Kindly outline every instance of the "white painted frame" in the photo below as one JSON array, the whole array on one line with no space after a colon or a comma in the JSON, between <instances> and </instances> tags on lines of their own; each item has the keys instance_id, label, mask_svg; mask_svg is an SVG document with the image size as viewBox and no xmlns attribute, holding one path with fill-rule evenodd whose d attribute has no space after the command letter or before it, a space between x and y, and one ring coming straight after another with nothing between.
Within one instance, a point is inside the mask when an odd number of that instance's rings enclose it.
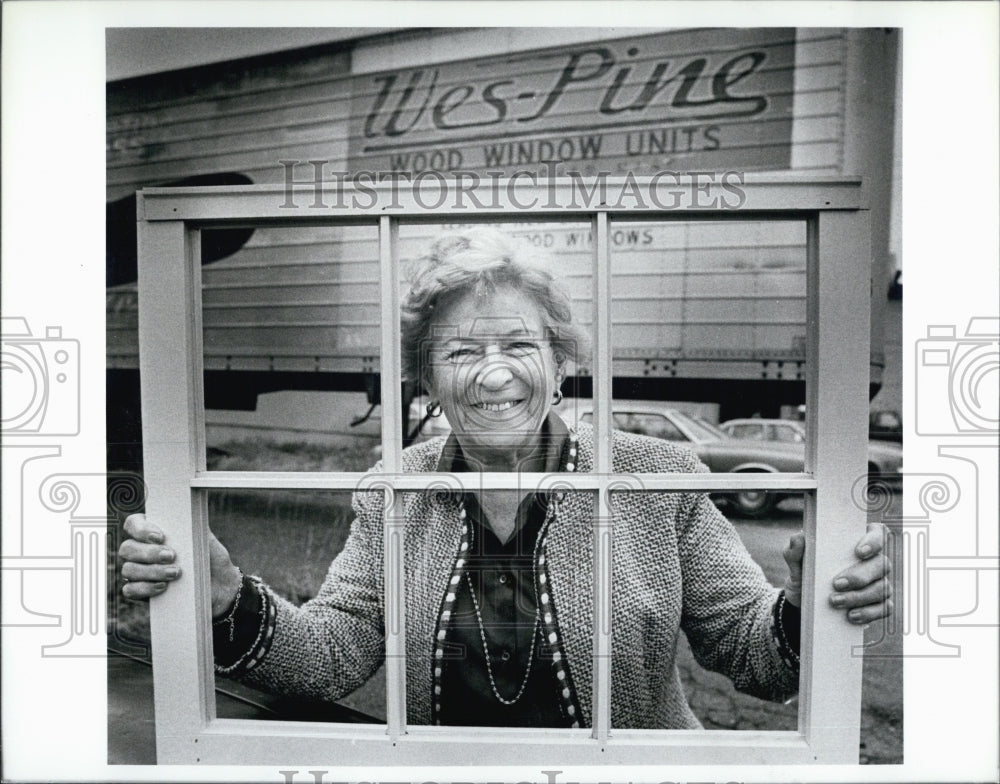
<instances>
[{"instance_id":1,"label":"white painted frame","mask_svg":"<svg viewBox=\"0 0 1000 784\"><path fill-rule=\"evenodd\" d=\"M557 179L541 186L521 180L479 186L480 205L424 207L420 191L365 185L366 194L347 185L318 193L325 203L348 206L313 207L318 191L313 183L291 187L259 186L143 190L139 196L139 328L147 514L163 527L188 575L151 603L158 762L181 764L268 764L283 761L347 765L484 764L639 764L856 763L858 758L862 660L852 652L862 641L862 631L825 602L826 586L853 558L853 546L865 529L866 513L852 501L852 485L866 470L869 352L870 230L864 193L859 178L833 177L818 179L746 175L740 185L746 197L739 209L701 205L733 197L714 181L699 193L691 191L671 210L630 202L624 206L570 196L571 182ZM807 225L808 290L807 409L809 437L804 474L643 474L643 490L696 490L779 489L805 492L806 555L798 730L785 732L735 731L629 730L610 727L610 579L611 527L595 525L595 619L594 653L593 728L575 730L491 729L488 736L469 728L407 726L405 696L402 535L393 503L399 491L422 489L442 477L434 474L400 474L401 415L398 317L397 219L516 220L519 215L534 221L591 218L594 230L594 381L595 473L559 475L560 484L599 493L603 503L612 485L630 480L610 473L611 354L609 220L804 220ZM199 234L201 228L238 225L333 225L360 222L379 225L381 269L383 457L387 474L386 571L387 725L351 725L216 718L209 597L205 491L214 488L353 490L373 477L359 473L207 472L205 464ZM544 475L488 474L447 478L468 487L504 488L545 479ZM353 195L363 197L366 209L350 206ZM424 195L426 204L440 181L435 179ZM649 179L637 179L639 189L651 187ZM532 210L518 207L535 198ZM611 191L623 181L608 179Z\"/></svg>"}]
</instances>

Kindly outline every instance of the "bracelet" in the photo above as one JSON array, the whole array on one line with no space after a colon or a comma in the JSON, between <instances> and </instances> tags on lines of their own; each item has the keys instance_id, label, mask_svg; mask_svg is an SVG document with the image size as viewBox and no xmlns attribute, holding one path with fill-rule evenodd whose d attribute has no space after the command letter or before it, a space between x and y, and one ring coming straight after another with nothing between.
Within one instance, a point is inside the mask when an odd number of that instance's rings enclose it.
<instances>
[{"instance_id":1,"label":"bracelet","mask_svg":"<svg viewBox=\"0 0 1000 784\"><path fill-rule=\"evenodd\" d=\"M798 653L792 648L785 635L783 623L784 607L787 601L784 591L782 589L774 606L772 621L772 635L779 653L786 665L793 669L798 669L800 665L800 658Z\"/></svg>"},{"instance_id":2,"label":"bracelet","mask_svg":"<svg viewBox=\"0 0 1000 784\"><path fill-rule=\"evenodd\" d=\"M257 592L260 599L259 622L257 635L252 645L233 664L226 666L215 665L215 672L220 675L235 677L239 677L258 665L268 653L275 632L277 608L275 603L270 597L259 578L252 576L248 578Z\"/></svg>"},{"instance_id":3,"label":"bracelet","mask_svg":"<svg viewBox=\"0 0 1000 784\"><path fill-rule=\"evenodd\" d=\"M240 577L237 591L230 610L226 616L214 622L213 625L222 625L228 622L229 628L229 641L233 643L235 630L235 618L242 594L244 576L241 570L237 567Z\"/></svg>"}]
</instances>

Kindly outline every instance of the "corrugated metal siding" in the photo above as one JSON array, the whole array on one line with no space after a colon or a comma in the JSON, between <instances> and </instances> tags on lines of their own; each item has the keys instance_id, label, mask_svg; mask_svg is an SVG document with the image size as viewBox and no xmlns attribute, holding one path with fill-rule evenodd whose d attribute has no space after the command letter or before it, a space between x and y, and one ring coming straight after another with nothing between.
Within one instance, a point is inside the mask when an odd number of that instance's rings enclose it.
<instances>
[{"instance_id":1,"label":"corrugated metal siding","mask_svg":"<svg viewBox=\"0 0 1000 784\"><path fill-rule=\"evenodd\" d=\"M280 158L346 160L347 121L350 101L350 51L323 47L235 64L206 67L109 84L107 92L107 176L109 201L130 194L141 187L176 180L195 174L235 171L247 174L256 182L281 182Z\"/></svg>"},{"instance_id":2,"label":"corrugated metal siding","mask_svg":"<svg viewBox=\"0 0 1000 784\"><path fill-rule=\"evenodd\" d=\"M259 63L215 66L108 85L108 201L132 194L136 189L206 173L239 172L260 183L285 181L282 160L327 160L330 171L389 162L382 151L365 151L364 122L389 74L350 75L350 53L327 48L283 55ZM614 226L615 356L634 358L758 357L793 358L801 355L805 320L804 229L782 224ZM378 345L377 244L373 229L267 229L258 229L240 252L203 268L207 368L269 368L292 356L305 367L345 370L371 369ZM783 143L789 167L820 172L838 171L842 155L844 40L842 30L680 31L605 43L620 68L631 48L637 52L621 82L620 99L637 95L656 63L682 64L702 56L707 70L692 87L691 98L711 95L711 66L753 44L768 54L751 91L770 90L765 118L731 117L712 121L727 156L710 160L746 170L767 166ZM601 156L585 163L615 173L627 167L688 169L708 153L671 151L679 127L691 124L668 105L646 107L639 121L609 129L621 114L602 116L595 112L616 69L600 84L572 85L529 137L496 140L489 127L471 142L458 142L422 117L397 145L399 156L437 149L460 149L465 163L485 165L485 150L494 146L517 159L521 144L536 157L542 142L571 138L602 136ZM573 47L439 65L435 98L472 80L478 86L511 78L520 86L548 87L572 53L589 47ZM578 317L589 323L589 242L586 227L518 227L516 231L536 242L550 242L573 292ZM108 366L136 367L134 284L108 290ZM479 95L447 116L452 120L475 118L488 109ZM396 93L386 94L385 107L394 106L417 68L396 73ZM738 376L756 370L735 364L711 372ZM371 127L385 131L387 109ZM296 178L311 178L311 167L302 166ZM413 243L430 234L430 227L420 228ZM401 113L400 127L414 119Z\"/></svg>"}]
</instances>

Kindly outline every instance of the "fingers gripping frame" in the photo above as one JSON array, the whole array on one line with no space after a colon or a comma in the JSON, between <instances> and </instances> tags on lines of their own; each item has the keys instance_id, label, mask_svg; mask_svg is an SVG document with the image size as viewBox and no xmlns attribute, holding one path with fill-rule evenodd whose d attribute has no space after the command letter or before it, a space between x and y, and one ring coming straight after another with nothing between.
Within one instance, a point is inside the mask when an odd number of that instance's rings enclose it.
<instances>
[{"instance_id":1,"label":"fingers gripping frame","mask_svg":"<svg viewBox=\"0 0 1000 784\"><path fill-rule=\"evenodd\" d=\"M569 191L569 183L533 189L520 183L454 204L378 188L372 207L340 206L308 211L287 209L288 193L270 186L144 190L139 196L139 318L146 478L150 488L146 512L161 525L189 574L151 604L158 760L165 763L263 764L291 759L337 759L339 764L506 764L515 750L518 764L749 763L857 762L862 661L851 654L862 633L825 604L825 587L846 563L865 524L865 514L851 503L851 483L865 463L868 364L869 228L862 186L858 179L745 178L742 209L726 209L726 200L699 193L666 209L644 206L610 207L596 188ZM808 231L808 309L807 376L809 445L803 474L643 474L640 491L780 489L806 493L806 551L799 726L796 732L642 731L611 728L611 527L608 494L629 484L611 471L610 220L748 219L806 220ZM545 731L495 730L488 736L465 729L406 725L405 596L401 493L450 483L494 489L546 479L540 475L483 474L474 478L401 473L398 220L509 220L519 212L528 220L591 220L594 238L593 275L595 473L559 476L561 485L597 494L598 522L594 527L594 636L593 721L590 729ZM211 488L354 490L372 477L356 473L207 472L204 459L199 233L202 228L239 225L330 225L361 222L378 225L381 277L381 382L383 463L387 724L376 726L218 719L214 703L205 492ZM316 203L357 204L343 194ZM298 201L309 205L315 196L310 188Z\"/></svg>"}]
</instances>

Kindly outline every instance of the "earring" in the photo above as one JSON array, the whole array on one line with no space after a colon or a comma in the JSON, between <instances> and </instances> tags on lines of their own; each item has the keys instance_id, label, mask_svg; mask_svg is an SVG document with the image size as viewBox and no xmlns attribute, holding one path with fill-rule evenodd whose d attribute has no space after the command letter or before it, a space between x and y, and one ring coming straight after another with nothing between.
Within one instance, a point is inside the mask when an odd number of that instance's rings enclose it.
<instances>
[{"instance_id":1,"label":"earring","mask_svg":"<svg viewBox=\"0 0 1000 784\"><path fill-rule=\"evenodd\" d=\"M556 406L560 405L563 400L563 394L561 390L557 388L554 393L554 396L552 405Z\"/></svg>"},{"instance_id":2,"label":"earring","mask_svg":"<svg viewBox=\"0 0 1000 784\"><path fill-rule=\"evenodd\" d=\"M438 401L431 401L426 404L425 409L428 417L439 417L442 413L442 409Z\"/></svg>"}]
</instances>

